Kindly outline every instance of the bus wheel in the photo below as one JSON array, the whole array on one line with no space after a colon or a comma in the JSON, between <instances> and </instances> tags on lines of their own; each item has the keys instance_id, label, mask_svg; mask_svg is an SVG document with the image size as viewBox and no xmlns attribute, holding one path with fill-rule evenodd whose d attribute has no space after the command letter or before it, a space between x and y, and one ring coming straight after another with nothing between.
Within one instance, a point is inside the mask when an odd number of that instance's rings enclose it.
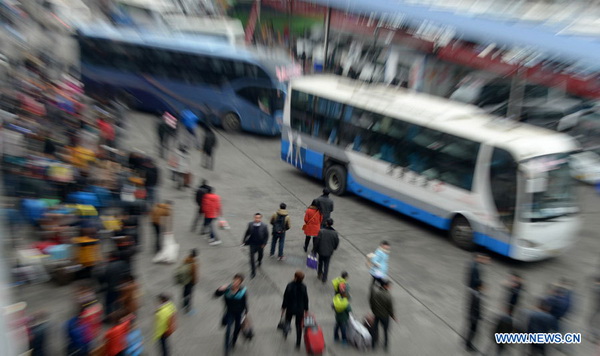
<instances>
[{"instance_id":1,"label":"bus wheel","mask_svg":"<svg viewBox=\"0 0 600 356\"><path fill-rule=\"evenodd\" d=\"M469 251L473 250L475 246L473 237L473 230L468 220L462 215L457 215L454 219L451 226L450 233L451 238L457 246L461 248Z\"/></svg>"},{"instance_id":2,"label":"bus wheel","mask_svg":"<svg viewBox=\"0 0 600 356\"><path fill-rule=\"evenodd\" d=\"M225 131L232 132L236 132L241 131L241 123L239 117L234 113L232 112L228 112L222 119L222 126Z\"/></svg>"},{"instance_id":3,"label":"bus wheel","mask_svg":"<svg viewBox=\"0 0 600 356\"><path fill-rule=\"evenodd\" d=\"M347 176L345 168L339 165L333 165L328 167L325 174L325 183L327 187L333 194L338 195L343 195L346 191Z\"/></svg>"}]
</instances>

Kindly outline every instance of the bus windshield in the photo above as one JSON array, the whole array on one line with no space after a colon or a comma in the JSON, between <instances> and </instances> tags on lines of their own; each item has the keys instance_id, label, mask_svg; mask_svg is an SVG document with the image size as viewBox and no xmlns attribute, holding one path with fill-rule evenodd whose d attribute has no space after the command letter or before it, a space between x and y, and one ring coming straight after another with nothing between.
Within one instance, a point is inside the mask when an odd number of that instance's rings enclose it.
<instances>
[{"instance_id":1,"label":"bus windshield","mask_svg":"<svg viewBox=\"0 0 600 356\"><path fill-rule=\"evenodd\" d=\"M549 220L577 212L576 199L568 161L568 154L556 154L535 158L528 161L526 163L533 174L528 180L527 184L531 189L531 208L524 211L524 218L533 221L545 221Z\"/></svg>"}]
</instances>

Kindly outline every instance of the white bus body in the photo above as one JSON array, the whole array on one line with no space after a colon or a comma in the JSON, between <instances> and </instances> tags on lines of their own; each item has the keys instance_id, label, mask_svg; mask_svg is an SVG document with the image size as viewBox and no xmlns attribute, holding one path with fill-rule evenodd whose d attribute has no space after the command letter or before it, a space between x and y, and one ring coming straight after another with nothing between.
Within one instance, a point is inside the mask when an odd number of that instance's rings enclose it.
<instances>
[{"instance_id":1,"label":"white bus body","mask_svg":"<svg viewBox=\"0 0 600 356\"><path fill-rule=\"evenodd\" d=\"M325 180L327 186L335 193L351 192L450 232L452 239L461 247L470 248L479 245L517 260L532 261L558 255L572 244L580 224L568 164L568 155L579 147L568 135L528 125L495 118L476 107L399 88L371 85L337 76L309 76L292 80L287 96L282 133L282 159L313 176Z\"/></svg>"}]
</instances>

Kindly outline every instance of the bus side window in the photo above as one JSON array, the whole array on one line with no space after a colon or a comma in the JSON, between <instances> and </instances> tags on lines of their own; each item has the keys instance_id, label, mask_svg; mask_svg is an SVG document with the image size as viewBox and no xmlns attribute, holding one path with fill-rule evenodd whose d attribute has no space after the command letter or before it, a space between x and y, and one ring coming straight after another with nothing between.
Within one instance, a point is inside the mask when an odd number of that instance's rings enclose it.
<instances>
[{"instance_id":1,"label":"bus side window","mask_svg":"<svg viewBox=\"0 0 600 356\"><path fill-rule=\"evenodd\" d=\"M517 164L513 157L508 151L498 148L494 148L493 154L490 164L490 186L492 198L497 210L499 219L508 230L512 232L515 217L515 213L517 189Z\"/></svg>"},{"instance_id":2,"label":"bus side window","mask_svg":"<svg viewBox=\"0 0 600 356\"><path fill-rule=\"evenodd\" d=\"M312 133L313 117L313 96L311 95L294 90L292 91L291 104L291 122L292 128L304 133L310 134Z\"/></svg>"},{"instance_id":3,"label":"bus side window","mask_svg":"<svg viewBox=\"0 0 600 356\"><path fill-rule=\"evenodd\" d=\"M342 104L329 100L321 98L317 98L316 112L314 116L315 120L313 132L313 135L329 142L330 143L336 143L337 139L337 128L339 125L339 121L341 114Z\"/></svg>"}]
</instances>

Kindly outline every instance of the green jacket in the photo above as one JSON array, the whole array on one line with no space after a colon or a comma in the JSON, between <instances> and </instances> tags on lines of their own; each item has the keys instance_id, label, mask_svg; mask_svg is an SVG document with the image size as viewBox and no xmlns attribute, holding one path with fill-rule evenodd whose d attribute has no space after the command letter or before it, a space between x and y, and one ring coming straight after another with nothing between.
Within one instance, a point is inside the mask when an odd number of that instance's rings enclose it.
<instances>
[{"instance_id":1,"label":"green jacket","mask_svg":"<svg viewBox=\"0 0 600 356\"><path fill-rule=\"evenodd\" d=\"M371 288L370 305L372 311L375 316L379 318L385 318L390 317L394 318L394 311L392 297L388 291L379 287L374 284Z\"/></svg>"}]
</instances>

